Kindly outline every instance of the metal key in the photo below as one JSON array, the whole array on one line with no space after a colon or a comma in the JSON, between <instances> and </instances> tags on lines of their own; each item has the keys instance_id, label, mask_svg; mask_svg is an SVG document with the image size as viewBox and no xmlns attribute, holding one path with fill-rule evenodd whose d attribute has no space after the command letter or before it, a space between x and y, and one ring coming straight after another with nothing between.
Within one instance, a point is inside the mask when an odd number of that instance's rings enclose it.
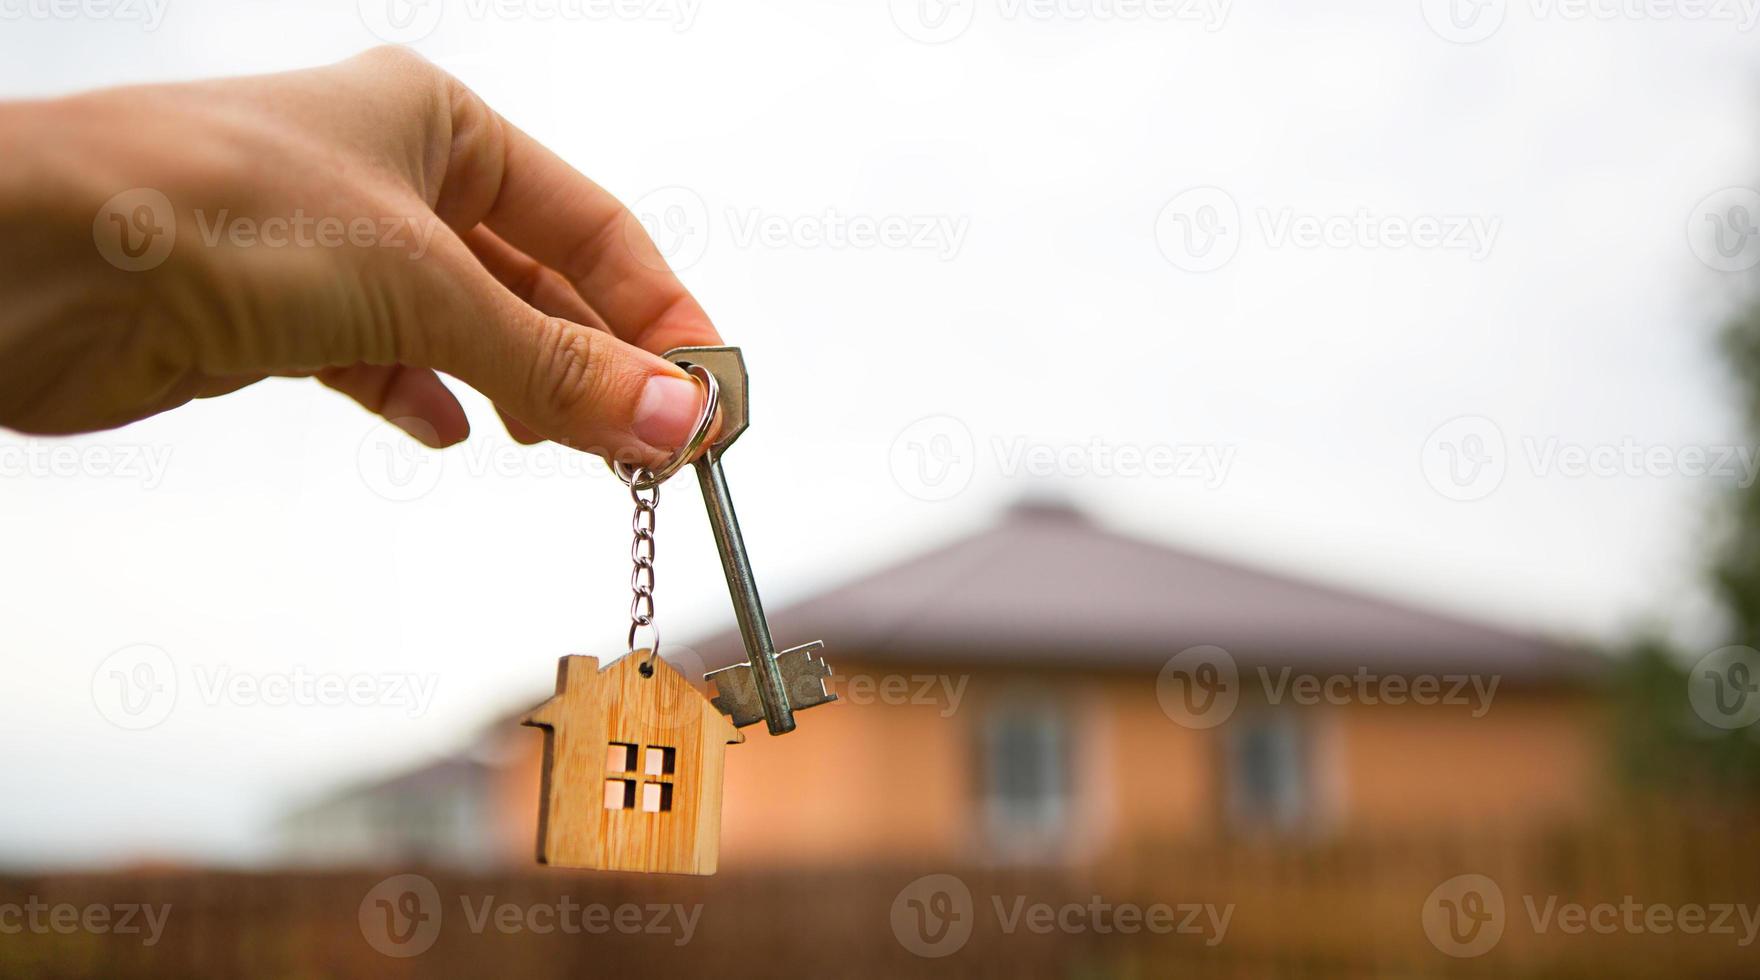
<instances>
[{"instance_id":1,"label":"metal key","mask_svg":"<svg viewBox=\"0 0 1760 980\"><path fill-rule=\"evenodd\" d=\"M735 347L689 347L670 350L664 357L680 366L699 365L714 375L719 386L722 426L716 438L694 463L749 662L710 672L705 679L716 682L717 696L713 703L739 727L764 719L772 736L787 733L795 729L794 711L837 700L823 685L831 668L813 653L823 645L816 641L777 654L763 610L721 463L721 454L747 427L747 375L740 350Z\"/></svg>"}]
</instances>

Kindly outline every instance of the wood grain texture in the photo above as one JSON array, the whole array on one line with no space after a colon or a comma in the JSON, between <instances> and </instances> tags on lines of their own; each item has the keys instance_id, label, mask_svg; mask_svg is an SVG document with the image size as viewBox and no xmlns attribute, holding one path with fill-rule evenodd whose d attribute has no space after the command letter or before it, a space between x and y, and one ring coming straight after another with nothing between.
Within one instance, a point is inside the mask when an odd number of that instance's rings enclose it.
<instances>
[{"instance_id":1,"label":"wood grain texture","mask_svg":"<svg viewBox=\"0 0 1760 980\"><path fill-rule=\"evenodd\" d=\"M745 741L743 735L671 666L656 658L651 677L640 672L649 652L643 649L621 657L601 670L596 657L566 656L559 661L557 695L534 710L522 723L545 730L537 851L538 862L561 867L660 873L713 875L717 865L726 745ZM633 805L614 809L607 806L607 780L633 783ZM673 749L671 773L648 772L650 749ZM611 759L613 744L635 746L633 767ZM654 812L643 803L668 792L670 808Z\"/></svg>"}]
</instances>

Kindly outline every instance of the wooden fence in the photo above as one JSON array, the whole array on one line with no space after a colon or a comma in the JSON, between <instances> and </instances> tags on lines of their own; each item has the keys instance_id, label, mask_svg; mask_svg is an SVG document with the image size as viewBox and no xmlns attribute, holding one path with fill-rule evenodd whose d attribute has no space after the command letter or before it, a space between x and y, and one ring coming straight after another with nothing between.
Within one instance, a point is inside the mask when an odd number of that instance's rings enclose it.
<instances>
[{"instance_id":1,"label":"wooden fence","mask_svg":"<svg viewBox=\"0 0 1760 980\"><path fill-rule=\"evenodd\" d=\"M706 880L525 871L480 875L402 868L327 874L175 872L0 877L0 977L19 978L643 977L648 976L785 977L1230 978L1309 977L1760 977L1760 826L1752 821L1689 821L1676 815L1655 815L1602 828L1546 834L1356 839L1327 841L1209 840L1148 845L1089 868L1029 871L903 866L813 872L727 873ZM140 906L168 910L151 937Z\"/></svg>"}]
</instances>

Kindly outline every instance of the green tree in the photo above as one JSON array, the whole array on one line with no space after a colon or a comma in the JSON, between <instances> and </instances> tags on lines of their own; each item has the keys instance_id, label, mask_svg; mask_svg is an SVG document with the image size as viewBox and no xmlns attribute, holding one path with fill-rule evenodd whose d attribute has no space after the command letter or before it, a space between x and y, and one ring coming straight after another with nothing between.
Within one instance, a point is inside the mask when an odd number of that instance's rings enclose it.
<instances>
[{"instance_id":1,"label":"green tree","mask_svg":"<svg viewBox=\"0 0 1760 980\"><path fill-rule=\"evenodd\" d=\"M1659 636L1638 636L1619 650L1614 689L1618 757L1627 778L1640 787L1728 800L1760 798L1760 726L1724 731L1697 717L1688 698L1689 671L1708 651L1681 650ZM1760 647L1760 486L1736 486L1720 498L1708 569L1714 594L1723 615L1724 644ZM1740 400L1741 418L1749 446L1760 446L1760 303L1731 318L1721 331L1720 344Z\"/></svg>"},{"instance_id":2,"label":"green tree","mask_svg":"<svg viewBox=\"0 0 1760 980\"><path fill-rule=\"evenodd\" d=\"M1735 487L1729 497L1722 535L1712 571L1715 590L1730 623L1731 635L1727 641L1760 648L1760 486ZM1751 305L1724 326L1721 345L1739 393L1741 418L1751 446L1760 435L1760 304Z\"/></svg>"}]
</instances>

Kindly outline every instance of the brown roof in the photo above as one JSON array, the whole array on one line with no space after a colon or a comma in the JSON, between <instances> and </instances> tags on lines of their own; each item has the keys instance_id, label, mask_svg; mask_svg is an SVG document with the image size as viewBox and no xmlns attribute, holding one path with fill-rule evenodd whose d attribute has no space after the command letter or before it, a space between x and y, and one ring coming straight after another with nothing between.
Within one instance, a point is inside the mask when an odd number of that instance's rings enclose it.
<instances>
[{"instance_id":1,"label":"brown roof","mask_svg":"<svg viewBox=\"0 0 1760 980\"><path fill-rule=\"evenodd\" d=\"M833 666L840 651L871 661L949 661L1155 669L1186 646L1220 645L1242 663L1334 670L1363 666L1387 673L1471 671L1531 680L1579 678L1599 673L1603 657L1530 635L1119 535L1100 528L1066 505L1033 503L1018 505L990 528L787 608L771 611L772 633L782 648L820 638ZM745 659L737 634L729 630L698 646L710 667Z\"/></svg>"}]
</instances>

